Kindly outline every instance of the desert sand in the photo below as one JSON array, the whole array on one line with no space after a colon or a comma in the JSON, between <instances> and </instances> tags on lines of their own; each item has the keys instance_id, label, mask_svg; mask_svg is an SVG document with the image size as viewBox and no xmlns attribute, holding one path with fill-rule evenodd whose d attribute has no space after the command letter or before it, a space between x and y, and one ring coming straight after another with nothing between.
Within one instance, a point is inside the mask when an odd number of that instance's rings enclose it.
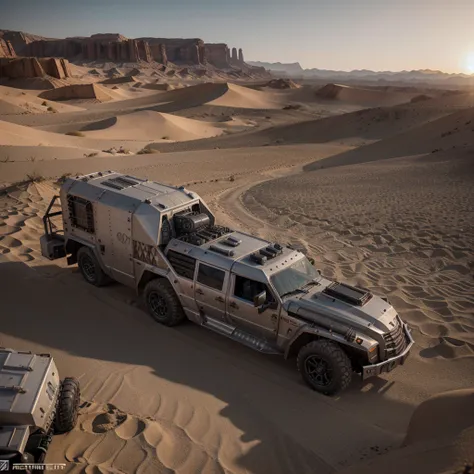
<instances>
[{"instance_id":1,"label":"desert sand","mask_svg":"<svg viewBox=\"0 0 474 474\"><path fill-rule=\"evenodd\" d=\"M156 88L152 74L133 71L136 81L97 85L108 77L124 77L132 71L75 67L75 74L111 98L104 101L84 99L53 101L38 97L46 91L0 87L0 276L1 306L0 345L19 349L53 353L62 376L78 376L83 387L79 425L69 434L56 436L47 455L48 462L66 462L68 473L298 473L461 473L474 451L474 290L474 97L472 93L426 95L422 89L410 93L336 85L278 88L221 82L197 84L174 80ZM118 284L98 289L84 282L76 267L43 259L39 247L43 213L57 189L59 177L110 169L171 184L184 185L200 193L223 224L277 241L297 243L307 248L324 275L369 288L387 296L412 329L416 344L406 364L393 372L362 383L356 377L348 391L333 399L316 394L301 383L293 362L262 355L189 323L172 329L159 326L147 316L136 293Z\"/></svg>"}]
</instances>

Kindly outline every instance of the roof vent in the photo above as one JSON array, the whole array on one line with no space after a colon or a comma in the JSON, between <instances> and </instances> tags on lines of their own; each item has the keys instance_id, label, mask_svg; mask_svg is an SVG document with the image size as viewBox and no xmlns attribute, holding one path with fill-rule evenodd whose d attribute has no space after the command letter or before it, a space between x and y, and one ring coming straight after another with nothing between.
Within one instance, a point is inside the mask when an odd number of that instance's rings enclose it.
<instances>
[{"instance_id":1,"label":"roof vent","mask_svg":"<svg viewBox=\"0 0 474 474\"><path fill-rule=\"evenodd\" d=\"M231 236L228 237L228 238L220 242L221 243L232 247L236 247L240 245L242 241L242 240L236 238Z\"/></svg>"},{"instance_id":2,"label":"roof vent","mask_svg":"<svg viewBox=\"0 0 474 474\"><path fill-rule=\"evenodd\" d=\"M267 261L267 257L256 253L250 255L250 259L259 264L262 265Z\"/></svg>"},{"instance_id":3,"label":"roof vent","mask_svg":"<svg viewBox=\"0 0 474 474\"><path fill-rule=\"evenodd\" d=\"M230 249L226 249L213 244L208 248L211 250L226 256L234 256L235 252L234 251Z\"/></svg>"},{"instance_id":4,"label":"roof vent","mask_svg":"<svg viewBox=\"0 0 474 474\"><path fill-rule=\"evenodd\" d=\"M342 283L337 282L333 282L324 289L323 293L329 296L340 300L350 304L358 306L362 306L366 303L372 298L372 294L367 290L359 288L349 285Z\"/></svg>"},{"instance_id":5,"label":"roof vent","mask_svg":"<svg viewBox=\"0 0 474 474\"><path fill-rule=\"evenodd\" d=\"M122 177L111 178L102 182L103 185L114 189L120 190L128 188L136 185L140 182L135 180L129 177L121 176Z\"/></svg>"}]
</instances>

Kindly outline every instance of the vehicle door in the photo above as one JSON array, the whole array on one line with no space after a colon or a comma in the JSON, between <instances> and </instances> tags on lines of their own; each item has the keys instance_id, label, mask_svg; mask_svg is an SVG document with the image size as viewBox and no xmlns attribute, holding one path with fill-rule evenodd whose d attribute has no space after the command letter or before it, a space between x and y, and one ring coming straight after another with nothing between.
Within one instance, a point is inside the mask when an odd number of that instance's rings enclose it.
<instances>
[{"instance_id":1,"label":"vehicle door","mask_svg":"<svg viewBox=\"0 0 474 474\"><path fill-rule=\"evenodd\" d=\"M226 304L225 295L228 283L228 272L220 268L200 262L197 271L195 285L195 300L199 309L207 317L221 321L225 321L226 311Z\"/></svg>"},{"instance_id":2,"label":"vehicle door","mask_svg":"<svg viewBox=\"0 0 474 474\"><path fill-rule=\"evenodd\" d=\"M237 274L231 274L231 287L228 298L227 315L229 320L235 325L253 334L264 338L270 341L276 339L278 330L279 316L279 304L272 291L267 284L244 277ZM263 305L256 307L253 299L264 291L266 292L266 299Z\"/></svg>"},{"instance_id":3,"label":"vehicle door","mask_svg":"<svg viewBox=\"0 0 474 474\"><path fill-rule=\"evenodd\" d=\"M137 205L136 201L126 199L122 196L113 193L105 192L101 197L100 203L94 206L96 229L96 235L98 247L98 255L114 280L118 281L126 285L134 285L133 247L131 233L131 216Z\"/></svg>"}]
</instances>

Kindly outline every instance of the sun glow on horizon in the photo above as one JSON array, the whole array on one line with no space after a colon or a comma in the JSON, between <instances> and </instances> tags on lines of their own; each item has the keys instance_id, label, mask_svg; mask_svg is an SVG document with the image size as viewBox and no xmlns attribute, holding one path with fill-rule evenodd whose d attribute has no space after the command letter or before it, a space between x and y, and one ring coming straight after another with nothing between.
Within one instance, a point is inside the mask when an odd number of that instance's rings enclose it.
<instances>
[{"instance_id":1,"label":"sun glow on horizon","mask_svg":"<svg viewBox=\"0 0 474 474\"><path fill-rule=\"evenodd\" d=\"M474 73L474 51L469 53L468 53L465 58L464 65L465 68L468 73Z\"/></svg>"}]
</instances>

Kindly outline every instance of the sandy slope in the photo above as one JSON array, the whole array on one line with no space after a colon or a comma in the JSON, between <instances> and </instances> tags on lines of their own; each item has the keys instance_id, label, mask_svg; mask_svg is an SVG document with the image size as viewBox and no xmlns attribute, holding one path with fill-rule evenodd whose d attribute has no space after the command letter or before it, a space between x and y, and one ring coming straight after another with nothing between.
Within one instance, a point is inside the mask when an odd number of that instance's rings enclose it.
<instances>
[{"instance_id":1,"label":"sandy slope","mask_svg":"<svg viewBox=\"0 0 474 474\"><path fill-rule=\"evenodd\" d=\"M472 217L474 197L474 153L467 153L403 158L342 167L326 168L262 184L249 191L243 201L247 208L277 224L294 230L312 249L324 273L387 294L400 313L415 330L418 348L413 357L429 364L435 359L453 359L456 363L462 360L474 369L474 325L473 320L474 296L471 287L474 264L474 227Z\"/></svg>"},{"instance_id":2,"label":"sandy slope","mask_svg":"<svg viewBox=\"0 0 474 474\"><path fill-rule=\"evenodd\" d=\"M86 137L121 140L164 140L181 141L208 138L219 135L223 133L239 126L244 129L249 128L240 122L221 122L217 123L194 120L163 113L151 111L142 111L116 117L100 122L91 124L82 129Z\"/></svg>"},{"instance_id":3,"label":"sandy slope","mask_svg":"<svg viewBox=\"0 0 474 474\"><path fill-rule=\"evenodd\" d=\"M415 411L411 419L406 438L401 448L379 458L342 471L341 474L354 474L379 473L394 474L415 472L419 474L443 474L451 473L461 474L471 472L474 466L472 455L474 448L474 389L467 389L442 393L431 398L422 403Z\"/></svg>"},{"instance_id":4,"label":"sandy slope","mask_svg":"<svg viewBox=\"0 0 474 474\"><path fill-rule=\"evenodd\" d=\"M315 95L321 99L328 100L334 100L348 103L361 105L365 107L372 107L378 105L395 105L407 102L417 94L391 91L390 92L374 89L368 89L338 84L327 84L315 92Z\"/></svg>"},{"instance_id":5,"label":"sandy slope","mask_svg":"<svg viewBox=\"0 0 474 474\"><path fill-rule=\"evenodd\" d=\"M48 177L112 169L172 184L183 184L201 194L223 223L276 241L301 243L312 253L324 274L387 294L396 308L412 327L416 345L406 365L389 374L362 383L355 378L346 394L332 399L315 394L302 385L292 362L265 356L190 324L171 329L157 325L144 313L135 292L118 285L98 289L83 282L76 267L42 259L39 247L43 214L55 190L52 181L9 186L0 195L0 251L1 313L16 316L1 319L0 345L54 354L61 374L79 376L83 389L79 424L71 434L55 437L47 460L67 463L67 473L101 472L118 474L187 473L276 473L391 472L444 473L453 468L472 446L472 393L462 389L474 386L474 340L472 274L474 269L472 97L460 94L392 107L384 106L320 120L309 120L301 111L300 123L274 125L272 116L297 99L312 107L319 102L305 88L273 93L224 83L200 85L87 106L89 110L57 114L11 116L0 123L0 158L14 157L0 162L0 184L12 183L32 174ZM185 146L188 151L115 157L100 150L125 144L134 151L164 136L187 144L157 145L167 151ZM225 130L243 130L251 117L258 126L257 130L213 137ZM352 110L347 97L330 110ZM462 390L432 399L415 411L416 405L447 390ZM64 136L64 131L83 130L85 137ZM350 90L351 99L366 100L359 90ZM297 120L298 110L287 111L289 120ZM131 90L112 90L124 98ZM85 158L84 150L99 153ZM25 126L50 127L48 131Z\"/></svg>"},{"instance_id":6,"label":"sandy slope","mask_svg":"<svg viewBox=\"0 0 474 474\"><path fill-rule=\"evenodd\" d=\"M358 146L372 143L384 138L397 136L413 129L413 141L418 142L419 133L416 129L421 126L458 112L466 116L465 123L469 121L469 102L465 101L464 112L459 112L459 106L446 106L433 101L430 107L425 104L405 104L392 107L375 107L327 117L302 121L297 123L285 123L256 130L251 130L243 134L236 136L219 137L214 139L192 143L161 145L153 147L162 151L174 151L200 149L217 147L222 148L232 148L244 146L251 147L276 144L285 145L300 143L337 143L352 146ZM458 120L459 116L440 122L440 134L450 131L450 126ZM419 141L419 146L425 149L430 142L423 139ZM398 143L398 138L392 140Z\"/></svg>"},{"instance_id":7,"label":"sandy slope","mask_svg":"<svg viewBox=\"0 0 474 474\"><path fill-rule=\"evenodd\" d=\"M0 86L0 115L20 114L31 113L53 113L53 111L48 109L48 107L52 107L55 112L73 112L83 110L79 107L72 106L67 104L58 104L54 102L48 102L32 93L9 87L4 86Z\"/></svg>"},{"instance_id":8,"label":"sandy slope","mask_svg":"<svg viewBox=\"0 0 474 474\"><path fill-rule=\"evenodd\" d=\"M106 150L123 147L125 140L113 139L99 139L65 135L35 129L3 121L0 121L0 162L6 162L27 161L34 162L41 160L73 159L92 154L103 156ZM138 139L126 145L128 149L135 152L143 148L149 142Z\"/></svg>"}]
</instances>

